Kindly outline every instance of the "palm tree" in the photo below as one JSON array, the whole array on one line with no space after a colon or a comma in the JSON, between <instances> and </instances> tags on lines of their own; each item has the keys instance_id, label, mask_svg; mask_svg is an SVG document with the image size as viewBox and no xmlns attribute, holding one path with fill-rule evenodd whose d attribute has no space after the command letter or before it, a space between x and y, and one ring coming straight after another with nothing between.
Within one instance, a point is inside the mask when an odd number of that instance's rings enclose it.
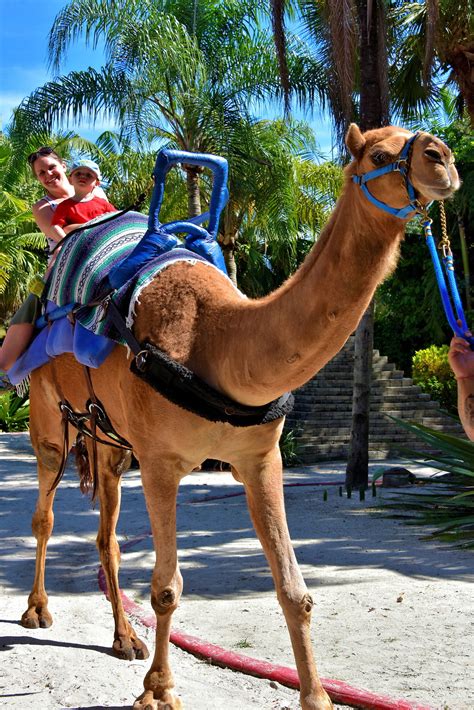
<instances>
[{"instance_id":1,"label":"palm tree","mask_svg":"<svg viewBox=\"0 0 474 710\"><path fill-rule=\"evenodd\" d=\"M228 133L241 128L241 117L249 119L248 102L260 99L277 85L276 65L272 43L259 24L259 3L237 0L230 3L213 0L197 0L193 3L167 0L117 0L113 4L102 0L72 0L57 16L50 34L49 47L51 64L58 69L68 47L82 33L87 43L105 42L107 62L102 69L74 72L48 83L36 91L22 103L15 119L16 130L22 135L31 134L40 120L47 131L57 122L73 116L77 122L86 117L95 121L99 115L109 116L119 123L123 135L139 144L155 138L179 149L194 152L218 152ZM187 165L189 214L193 216L200 212L199 169ZM299 61L298 72L304 71Z\"/></svg>"},{"instance_id":2,"label":"palm tree","mask_svg":"<svg viewBox=\"0 0 474 710\"><path fill-rule=\"evenodd\" d=\"M274 289L295 270L321 230L342 186L342 170L337 166L327 164L320 166L315 162L316 148L313 135L306 124L287 120L283 121L258 121L246 127L237 145L228 147L233 156L229 180L230 198L225 210L221 226L221 242L226 253L236 251L239 264L239 284L247 294L260 295ZM229 257L226 264L233 263Z\"/></svg>"},{"instance_id":3,"label":"palm tree","mask_svg":"<svg viewBox=\"0 0 474 710\"><path fill-rule=\"evenodd\" d=\"M408 115L433 103L439 97L439 90L433 80L455 87L459 93L459 109L465 106L469 114L472 126L474 126L474 9L471 0L427 0L423 2L397 2L391 14L394 31L393 74L393 87L394 109L401 114Z\"/></svg>"},{"instance_id":4,"label":"palm tree","mask_svg":"<svg viewBox=\"0 0 474 710\"><path fill-rule=\"evenodd\" d=\"M69 45L82 33L89 44L105 41L107 62L102 69L74 72L46 84L25 100L16 113L13 133L19 137L32 134L39 124L47 130L72 115L77 122L86 117L94 120L101 114L114 118L121 126L121 138L138 146L150 145L154 142L187 151L218 153L228 158L236 174L244 159L256 166L261 159L250 151L259 151L255 121L251 118L249 106L278 90L277 67L272 41L260 22L264 5L246 0L197 0L193 3L167 0L116 0L113 4L102 0L72 0L57 16L50 34L49 46L51 63L58 70ZM307 59L296 39L290 51L292 81L304 95L305 75L317 76L318 64ZM185 166L189 216L201 213L202 172L194 166ZM232 245L235 237L228 239L229 228L223 238L231 273L234 269ZM313 94L316 81L311 82Z\"/></svg>"},{"instance_id":5,"label":"palm tree","mask_svg":"<svg viewBox=\"0 0 474 710\"><path fill-rule=\"evenodd\" d=\"M350 121L357 120L363 131L387 124L389 115L386 7L383 0L347 0L336 3L330 1L298 0L301 14L307 28L313 39L316 52L327 73L328 99L336 132L341 142ZM346 486L366 487L368 483L368 446L371 364L373 337L373 303L362 319L356 332L354 378L354 392L350 450L346 472ZM285 68L283 33L283 16L284 0L271 0L276 41L280 54L280 66ZM292 90L290 81L286 85Z\"/></svg>"},{"instance_id":6,"label":"palm tree","mask_svg":"<svg viewBox=\"0 0 474 710\"><path fill-rule=\"evenodd\" d=\"M44 270L46 242L43 235L37 231L30 209L31 202L39 197L37 186L31 175L26 174L18 179L14 190L6 189L4 180L10 171L10 164L14 155L14 150L8 138L2 134L0 138L0 299L0 322L3 324L25 297L27 290L27 282L35 273Z\"/></svg>"}]
</instances>

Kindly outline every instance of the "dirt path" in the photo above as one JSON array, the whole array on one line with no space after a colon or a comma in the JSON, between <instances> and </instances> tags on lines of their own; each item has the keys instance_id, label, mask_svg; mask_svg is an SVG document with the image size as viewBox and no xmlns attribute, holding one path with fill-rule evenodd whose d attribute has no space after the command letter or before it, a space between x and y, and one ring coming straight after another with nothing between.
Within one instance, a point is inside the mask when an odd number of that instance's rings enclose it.
<instances>
[{"instance_id":1,"label":"dirt path","mask_svg":"<svg viewBox=\"0 0 474 710\"><path fill-rule=\"evenodd\" d=\"M464 710L474 708L473 650L472 646L474 555L420 540L420 530L382 516L367 502L339 497L337 486L327 487L328 501L324 502L322 487L287 487L286 502L289 522L298 557L315 604L313 637L321 675L389 696L423 702L437 709ZM148 662L120 662L110 654L113 624L110 606L98 588L95 542L98 514L79 493L75 473L69 470L57 493L55 531L48 552L47 583L54 623L50 629L29 631L18 625L32 581L35 543L29 528L36 497L36 473L26 434L0 436L1 630L0 706L13 709L31 707L41 710L62 708L126 710L140 692ZM229 474L198 473L186 478L181 490L178 517L180 564L184 579L184 595L173 627L231 650L284 665L294 665L284 623L274 595L270 573L252 530L243 496L205 501L207 497L242 491ZM187 710L297 710L298 693L272 682L216 668L173 647L172 659L177 689ZM132 471L125 477L119 535L126 548L122 558L121 583L127 595L145 609L149 609L149 585L153 556L138 472ZM288 483L341 479L342 469L334 464L292 471L285 476ZM143 627L141 634L153 647L152 633Z\"/></svg>"}]
</instances>

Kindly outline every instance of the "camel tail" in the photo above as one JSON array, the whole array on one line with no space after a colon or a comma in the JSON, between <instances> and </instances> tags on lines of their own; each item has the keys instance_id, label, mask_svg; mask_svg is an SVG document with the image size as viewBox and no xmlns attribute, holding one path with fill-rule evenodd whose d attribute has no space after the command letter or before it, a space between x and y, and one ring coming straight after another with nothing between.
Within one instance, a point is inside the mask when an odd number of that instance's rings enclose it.
<instances>
[{"instance_id":1,"label":"camel tail","mask_svg":"<svg viewBox=\"0 0 474 710\"><path fill-rule=\"evenodd\" d=\"M97 467L91 468L88 450L86 444L84 434L78 433L75 443L75 461L79 476L80 482L80 489L83 494L86 495L92 492L92 500L94 500L97 487Z\"/></svg>"}]
</instances>

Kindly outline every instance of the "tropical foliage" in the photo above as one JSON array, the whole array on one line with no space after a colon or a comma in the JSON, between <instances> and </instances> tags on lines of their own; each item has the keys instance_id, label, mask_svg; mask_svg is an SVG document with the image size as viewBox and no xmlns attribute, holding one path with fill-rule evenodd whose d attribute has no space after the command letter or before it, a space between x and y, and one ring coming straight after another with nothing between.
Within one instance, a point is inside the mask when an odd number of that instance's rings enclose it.
<instances>
[{"instance_id":1,"label":"tropical foliage","mask_svg":"<svg viewBox=\"0 0 474 710\"><path fill-rule=\"evenodd\" d=\"M28 429L29 419L29 401L19 397L11 391L0 393L0 431L11 432L23 431Z\"/></svg>"},{"instance_id":2,"label":"tropical foliage","mask_svg":"<svg viewBox=\"0 0 474 710\"><path fill-rule=\"evenodd\" d=\"M42 234L38 232L30 211L31 202L36 199L37 189L32 177L23 177L11 190L5 187L6 177L9 173L13 152L11 144L3 134L0 138L0 325L11 314L24 298L26 294L28 280L36 273L42 270L45 262L44 250L46 243Z\"/></svg>"},{"instance_id":3,"label":"tropical foliage","mask_svg":"<svg viewBox=\"0 0 474 710\"><path fill-rule=\"evenodd\" d=\"M413 524L430 526L432 530L428 537L435 538L464 547L474 548L474 443L457 437L439 432L417 424L412 424L396 419L396 424L415 434L433 450L439 453L424 455L412 450L405 451L412 458L420 462L429 460L430 465L435 465L438 470L446 472L449 476L436 478L435 483L439 486L436 493L427 493L422 490L418 493L403 494L403 498L384 502L384 506L399 511L403 517Z\"/></svg>"},{"instance_id":4,"label":"tropical foliage","mask_svg":"<svg viewBox=\"0 0 474 710\"><path fill-rule=\"evenodd\" d=\"M457 90L458 96L458 107L461 114L463 106L467 109L472 125L474 125L474 82L472 72L472 55L474 51L474 13L472 3L464 0L425 0L425 2L394 2L391 14L391 24L393 31L392 75L394 104L397 112L405 116L416 111L420 113L426 107L433 108L438 100L440 86L447 85Z\"/></svg>"},{"instance_id":5,"label":"tropical foliage","mask_svg":"<svg viewBox=\"0 0 474 710\"><path fill-rule=\"evenodd\" d=\"M429 394L432 399L439 402L441 406L455 414L457 411L457 387L455 378L448 361L448 345L437 346L433 345L428 348L423 349L416 352L413 357L413 365L412 374L414 383L419 385L424 393Z\"/></svg>"}]
</instances>

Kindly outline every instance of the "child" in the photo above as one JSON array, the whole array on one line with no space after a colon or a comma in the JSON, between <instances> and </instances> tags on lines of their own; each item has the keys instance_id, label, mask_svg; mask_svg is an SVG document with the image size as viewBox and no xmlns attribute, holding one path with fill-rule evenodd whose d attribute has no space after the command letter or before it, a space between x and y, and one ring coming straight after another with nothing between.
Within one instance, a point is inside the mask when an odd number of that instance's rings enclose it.
<instances>
[{"instance_id":1,"label":"child","mask_svg":"<svg viewBox=\"0 0 474 710\"><path fill-rule=\"evenodd\" d=\"M105 199L96 195L94 191L100 185L101 177L98 165L90 160L83 159L74 163L69 175L69 180L74 189L74 196L67 199L58 204L51 221L53 236L58 241L71 231L94 218L103 214L117 211L115 207Z\"/></svg>"},{"instance_id":2,"label":"child","mask_svg":"<svg viewBox=\"0 0 474 710\"><path fill-rule=\"evenodd\" d=\"M97 164L90 160L82 159L74 163L70 172L69 180L74 189L74 195L60 202L55 208L48 237L56 242L61 240L68 233L97 216L107 213L118 211L113 205L102 197L98 197L94 192L100 184L101 179L100 170ZM23 354L30 342L34 332L34 325L39 313L39 298L31 294L13 317L0 350L0 390L8 388L8 384L3 371L10 369L18 358ZM48 263L48 273L55 258Z\"/></svg>"}]
</instances>

